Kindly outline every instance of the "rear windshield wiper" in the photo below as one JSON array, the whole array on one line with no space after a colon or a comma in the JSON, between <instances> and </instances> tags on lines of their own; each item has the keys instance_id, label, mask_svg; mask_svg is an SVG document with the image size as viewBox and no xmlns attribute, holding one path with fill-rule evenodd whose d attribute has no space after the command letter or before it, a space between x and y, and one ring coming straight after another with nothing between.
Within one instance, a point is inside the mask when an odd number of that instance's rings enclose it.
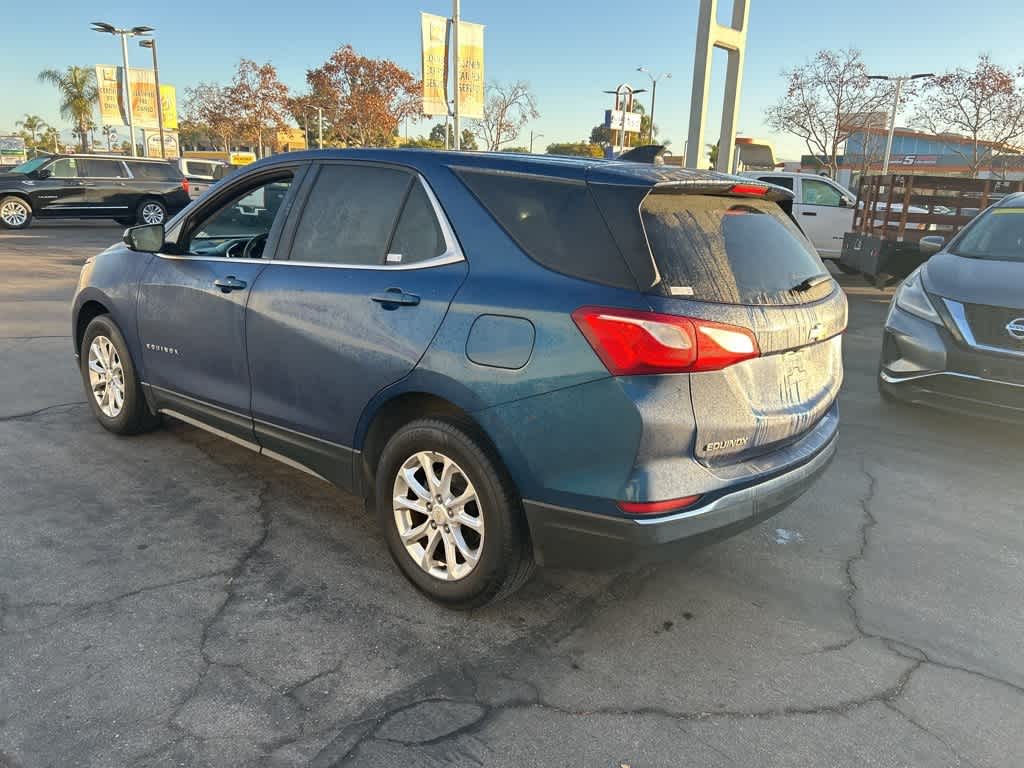
<instances>
[{"instance_id":1,"label":"rear windshield wiper","mask_svg":"<svg viewBox=\"0 0 1024 768\"><path fill-rule=\"evenodd\" d=\"M831 280L831 274L824 273L806 278L789 289L792 292L805 292L827 281Z\"/></svg>"}]
</instances>

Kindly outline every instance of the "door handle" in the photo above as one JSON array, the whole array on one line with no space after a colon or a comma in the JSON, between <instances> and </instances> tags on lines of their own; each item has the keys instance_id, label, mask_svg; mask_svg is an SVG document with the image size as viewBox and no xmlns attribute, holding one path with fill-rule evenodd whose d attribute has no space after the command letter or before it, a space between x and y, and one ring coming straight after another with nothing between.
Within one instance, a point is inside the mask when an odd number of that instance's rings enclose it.
<instances>
[{"instance_id":1,"label":"door handle","mask_svg":"<svg viewBox=\"0 0 1024 768\"><path fill-rule=\"evenodd\" d=\"M386 306L414 306L420 304L420 297L416 295L404 292L401 288L392 287L387 289L382 293L371 295L371 300Z\"/></svg>"},{"instance_id":2,"label":"door handle","mask_svg":"<svg viewBox=\"0 0 1024 768\"><path fill-rule=\"evenodd\" d=\"M803 216L809 216L813 217L817 216L817 212L809 212L805 211L800 213Z\"/></svg>"},{"instance_id":3,"label":"door handle","mask_svg":"<svg viewBox=\"0 0 1024 768\"><path fill-rule=\"evenodd\" d=\"M234 290L240 290L246 288L247 284L246 282L238 279L234 276L225 276L227 277L215 279L213 284L217 287L224 293L228 293Z\"/></svg>"}]
</instances>

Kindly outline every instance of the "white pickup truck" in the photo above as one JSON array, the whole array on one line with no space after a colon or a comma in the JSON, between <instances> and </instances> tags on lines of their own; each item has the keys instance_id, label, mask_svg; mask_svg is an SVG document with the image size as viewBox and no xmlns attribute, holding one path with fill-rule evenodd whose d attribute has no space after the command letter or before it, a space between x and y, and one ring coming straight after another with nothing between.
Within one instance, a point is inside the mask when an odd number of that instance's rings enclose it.
<instances>
[{"instance_id":1,"label":"white pickup truck","mask_svg":"<svg viewBox=\"0 0 1024 768\"><path fill-rule=\"evenodd\" d=\"M838 261L841 257L844 235L853 230L853 223L856 195L829 178L808 173L756 171L739 174L794 191L793 216L822 258ZM911 212L926 213L927 209L911 207ZM893 204L892 212L899 212L903 207L899 204ZM924 228L924 225L910 224L906 228Z\"/></svg>"},{"instance_id":2,"label":"white pickup truck","mask_svg":"<svg viewBox=\"0 0 1024 768\"><path fill-rule=\"evenodd\" d=\"M811 174L791 172L773 172L759 171L740 174L768 183L784 187L794 192L793 215L822 258L838 260L841 255L844 234L852 230L854 208L856 204L856 195L828 178Z\"/></svg>"}]
</instances>

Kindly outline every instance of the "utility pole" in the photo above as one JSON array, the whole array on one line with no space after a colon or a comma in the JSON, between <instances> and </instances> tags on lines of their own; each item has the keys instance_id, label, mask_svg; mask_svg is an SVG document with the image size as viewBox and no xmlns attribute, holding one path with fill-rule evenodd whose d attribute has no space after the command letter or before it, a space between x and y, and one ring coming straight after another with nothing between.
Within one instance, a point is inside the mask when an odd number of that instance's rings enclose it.
<instances>
[{"instance_id":1,"label":"utility pole","mask_svg":"<svg viewBox=\"0 0 1024 768\"><path fill-rule=\"evenodd\" d=\"M156 106L158 122L158 127L160 142L161 158L166 160L166 152L163 113L158 67L156 39L139 40L139 47L148 48L152 50L154 78L156 97Z\"/></svg>"},{"instance_id":2,"label":"utility pole","mask_svg":"<svg viewBox=\"0 0 1024 768\"><path fill-rule=\"evenodd\" d=\"M128 37L145 36L152 32L154 28L147 26L137 26L130 28L117 28L107 22L92 22L93 31L115 35L121 38L123 65L124 89L124 102L130 135L129 140L132 156L137 156L134 123L132 114L127 41Z\"/></svg>"},{"instance_id":3,"label":"utility pole","mask_svg":"<svg viewBox=\"0 0 1024 768\"><path fill-rule=\"evenodd\" d=\"M650 124L648 142L652 144L654 143L655 116L656 88L659 80L663 77L669 79L673 78L671 72L660 73L656 75L651 73L646 66L640 66L636 70L647 74L652 84L652 93L650 119Z\"/></svg>"},{"instance_id":4,"label":"utility pole","mask_svg":"<svg viewBox=\"0 0 1024 768\"><path fill-rule=\"evenodd\" d=\"M904 76L876 75L869 75L867 79L888 81L896 83L894 99L883 162L882 175L888 174L895 129L895 125L901 96L904 83L909 81L933 77L934 73L919 73L914 75Z\"/></svg>"},{"instance_id":5,"label":"utility pole","mask_svg":"<svg viewBox=\"0 0 1024 768\"><path fill-rule=\"evenodd\" d=\"M460 19L460 0L453 0L453 21L454 77L454 113L453 117L454 125L454 149L458 152L461 148L460 94L459 96L460 79L459 35Z\"/></svg>"}]
</instances>

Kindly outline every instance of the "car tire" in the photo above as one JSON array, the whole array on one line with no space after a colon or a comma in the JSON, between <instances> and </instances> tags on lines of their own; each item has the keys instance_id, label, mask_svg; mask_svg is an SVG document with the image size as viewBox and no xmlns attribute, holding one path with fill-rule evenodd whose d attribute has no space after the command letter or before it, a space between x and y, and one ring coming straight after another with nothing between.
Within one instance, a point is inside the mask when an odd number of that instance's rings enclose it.
<instances>
[{"instance_id":1,"label":"car tire","mask_svg":"<svg viewBox=\"0 0 1024 768\"><path fill-rule=\"evenodd\" d=\"M167 210L165 205L161 201L154 199L145 199L140 202L137 208L136 215L136 222L141 225L152 224L162 224L166 222L167 218Z\"/></svg>"},{"instance_id":2,"label":"car tire","mask_svg":"<svg viewBox=\"0 0 1024 768\"><path fill-rule=\"evenodd\" d=\"M493 449L472 424L456 420L421 419L401 427L388 441L377 464L375 497L378 518L393 559L409 581L430 598L453 609L468 610L506 598L527 582L534 566L525 515L513 482ZM445 494L444 502L427 511L430 504L405 481L410 474L422 491L430 491L435 500ZM426 474L423 457L432 468L434 482L425 487ZM418 509L395 502L402 497ZM422 529L419 539L411 539ZM472 501L457 502L472 497Z\"/></svg>"},{"instance_id":3,"label":"car tire","mask_svg":"<svg viewBox=\"0 0 1024 768\"><path fill-rule=\"evenodd\" d=\"M0 198L0 227L8 229L23 229L28 227L32 221L33 215L31 204L22 197L12 195Z\"/></svg>"},{"instance_id":4,"label":"car tire","mask_svg":"<svg viewBox=\"0 0 1024 768\"><path fill-rule=\"evenodd\" d=\"M118 435L133 435L152 430L159 424L159 417L149 410L138 376L123 336L109 315L100 315L89 323L84 333L80 349L80 368L87 399L96 418L105 429Z\"/></svg>"}]
</instances>

